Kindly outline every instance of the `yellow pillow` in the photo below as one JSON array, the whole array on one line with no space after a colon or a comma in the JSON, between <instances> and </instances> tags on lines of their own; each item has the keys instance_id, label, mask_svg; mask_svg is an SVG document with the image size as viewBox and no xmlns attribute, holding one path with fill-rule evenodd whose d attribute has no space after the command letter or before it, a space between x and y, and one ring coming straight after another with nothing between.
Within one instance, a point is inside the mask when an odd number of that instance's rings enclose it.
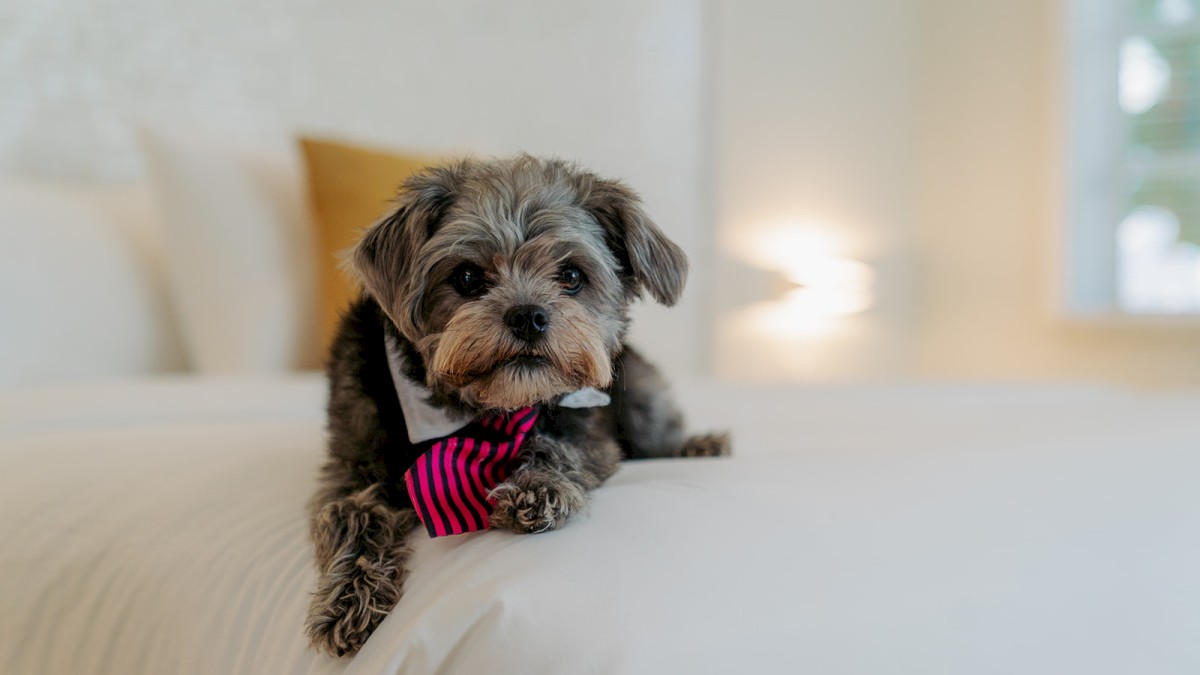
<instances>
[{"instance_id":1,"label":"yellow pillow","mask_svg":"<svg viewBox=\"0 0 1200 675\"><path fill-rule=\"evenodd\" d=\"M309 190L314 218L318 256L318 275L321 301L320 316L323 346L327 349L333 338L342 312L358 296L359 286L339 267L341 254L356 244L363 231L389 209L400 185L408 176L435 162L429 157L389 153L337 142L301 137L300 142L306 165Z\"/></svg>"}]
</instances>

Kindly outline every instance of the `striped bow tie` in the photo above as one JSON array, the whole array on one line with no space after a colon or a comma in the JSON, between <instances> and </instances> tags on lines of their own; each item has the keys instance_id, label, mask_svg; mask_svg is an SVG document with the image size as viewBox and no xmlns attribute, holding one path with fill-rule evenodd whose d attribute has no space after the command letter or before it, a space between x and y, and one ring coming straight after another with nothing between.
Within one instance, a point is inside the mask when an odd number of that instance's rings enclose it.
<instances>
[{"instance_id":1,"label":"striped bow tie","mask_svg":"<svg viewBox=\"0 0 1200 675\"><path fill-rule=\"evenodd\" d=\"M430 537L444 536L487 529L493 504L488 497L491 490L504 481L515 466L519 448L537 419L539 412L536 407L527 407L507 414L485 417L460 429L449 436L435 441L404 475L409 496Z\"/></svg>"}]
</instances>

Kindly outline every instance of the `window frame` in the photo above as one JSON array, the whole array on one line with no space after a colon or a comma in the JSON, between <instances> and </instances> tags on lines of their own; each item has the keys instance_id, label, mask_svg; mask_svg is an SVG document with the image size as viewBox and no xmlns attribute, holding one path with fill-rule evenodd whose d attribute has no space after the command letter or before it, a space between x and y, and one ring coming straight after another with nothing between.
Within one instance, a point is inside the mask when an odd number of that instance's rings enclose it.
<instances>
[{"instance_id":1,"label":"window frame","mask_svg":"<svg viewBox=\"0 0 1200 675\"><path fill-rule=\"evenodd\" d=\"M1200 311L1184 313L1158 313L1132 312L1122 308L1118 300L1116 250L1116 228L1127 209L1126 190L1130 179L1123 154L1126 143L1124 112L1120 109L1118 82L1120 45L1126 36L1138 33L1138 25L1126 7L1129 0L1065 0L1065 96L1061 124L1066 147L1064 153L1065 210L1058 256L1056 314L1070 322L1101 325L1144 327L1200 326Z\"/></svg>"}]
</instances>

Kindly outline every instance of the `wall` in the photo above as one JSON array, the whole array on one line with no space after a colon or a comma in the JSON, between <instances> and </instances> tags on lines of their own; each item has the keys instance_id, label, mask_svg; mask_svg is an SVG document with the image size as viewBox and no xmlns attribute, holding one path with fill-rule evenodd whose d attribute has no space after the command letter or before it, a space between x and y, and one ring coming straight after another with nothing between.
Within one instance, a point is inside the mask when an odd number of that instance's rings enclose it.
<instances>
[{"instance_id":1,"label":"wall","mask_svg":"<svg viewBox=\"0 0 1200 675\"><path fill-rule=\"evenodd\" d=\"M829 380L900 377L909 372L913 305L910 266L914 183L912 134L916 107L912 66L914 19L909 0L861 0L854 2L782 2L775 0L750 0L715 4L714 20L716 114L714 124L720 283L716 290L716 372L723 377L752 380ZM745 263L760 267L772 256L797 257L840 255L871 263L876 273L874 306L858 316L791 325L763 312L774 309L753 302L763 297ZM780 228L799 228L802 240L790 244L773 238Z\"/></svg>"},{"instance_id":2,"label":"wall","mask_svg":"<svg viewBox=\"0 0 1200 675\"><path fill-rule=\"evenodd\" d=\"M329 0L207 0L200 2L149 0L5 0L0 13L0 172L57 179L134 179L143 172L135 141L135 121L144 118L230 129L315 132L363 142L439 153L449 151L552 153L578 159L598 171L623 178L642 192L653 216L692 256L697 268L706 268L711 229L700 195L703 176L700 126L702 7L688 0L612 0L564 3L476 0L448 3L406 1L340 2ZM674 374L701 369L707 318L698 283L676 309L638 308L633 339Z\"/></svg>"},{"instance_id":3,"label":"wall","mask_svg":"<svg viewBox=\"0 0 1200 675\"><path fill-rule=\"evenodd\" d=\"M972 0L872 0L850 3L748 1L714 7L716 117L714 125L720 284L716 289L715 370L723 377L746 380L813 381L907 378L945 380L1097 381L1147 386L1200 386L1200 321L1180 326L1132 321L1123 325L1092 325L1064 320L1053 303L1062 271L1055 258L1064 215L1063 0L1009 0L1001 3ZM782 251L794 257L837 255L866 261L875 267L875 305L861 315L780 325L779 316L762 314L763 281L733 258L755 262L753 251L777 225L833 233L825 239L804 236Z\"/></svg>"},{"instance_id":4,"label":"wall","mask_svg":"<svg viewBox=\"0 0 1200 675\"><path fill-rule=\"evenodd\" d=\"M862 0L855 2L628 0L569 3L468 1L455 3L229 0L189 3L149 0L9 0L0 8L0 170L52 177L130 177L141 172L133 146L132 121L137 115L198 117L208 124L303 129L402 148L554 152L580 158L641 188L657 220L692 254L695 272L681 308L640 307L634 337L674 374L712 369L724 377L755 380L936 379L1102 380L1151 386L1200 385L1200 330L1072 325L1057 318L1052 308L1055 234L1061 226L1061 0ZM834 232L829 241L773 248L784 255L836 254L869 262L876 270L874 306L861 315L794 326L762 325L754 303L764 297L762 278L744 264L779 225Z\"/></svg>"},{"instance_id":5,"label":"wall","mask_svg":"<svg viewBox=\"0 0 1200 675\"><path fill-rule=\"evenodd\" d=\"M917 58L919 117L918 141L917 244L922 253L921 308L914 369L921 376L935 378L1108 381L1145 386L1200 386L1200 328L1159 326L1132 323L1124 326L1073 324L1058 317L1053 298L1062 271L1056 262L1057 235L1063 226L1065 191L1063 178L1064 4L1061 0L1008 0L1002 3L920 0Z\"/></svg>"}]
</instances>

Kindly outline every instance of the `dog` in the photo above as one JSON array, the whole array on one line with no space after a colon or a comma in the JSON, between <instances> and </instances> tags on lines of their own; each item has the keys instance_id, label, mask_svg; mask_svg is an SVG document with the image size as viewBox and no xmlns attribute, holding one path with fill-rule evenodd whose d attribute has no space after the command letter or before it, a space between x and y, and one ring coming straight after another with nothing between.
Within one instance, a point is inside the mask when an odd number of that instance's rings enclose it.
<instances>
[{"instance_id":1,"label":"dog","mask_svg":"<svg viewBox=\"0 0 1200 675\"><path fill-rule=\"evenodd\" d=\"M679 299L689 271L685 254L650 220L632 189L559 160L524 155L507 159L466 159L423 170L404 182L393 211L369 227L346 261L364 292L344 314L328 358L328 458L308 510L319 578L305 625L311 646L336 657L355 653L401 597L409 554L408 534L424 525L431 536L488 528L529 534L558 528L587 505L588 493L615 472L621 459L727 455L727 435L683 436L683 421L659 372L625 343L629 304L645 292L668 307Z\"/></svg>"}]
</instances>

